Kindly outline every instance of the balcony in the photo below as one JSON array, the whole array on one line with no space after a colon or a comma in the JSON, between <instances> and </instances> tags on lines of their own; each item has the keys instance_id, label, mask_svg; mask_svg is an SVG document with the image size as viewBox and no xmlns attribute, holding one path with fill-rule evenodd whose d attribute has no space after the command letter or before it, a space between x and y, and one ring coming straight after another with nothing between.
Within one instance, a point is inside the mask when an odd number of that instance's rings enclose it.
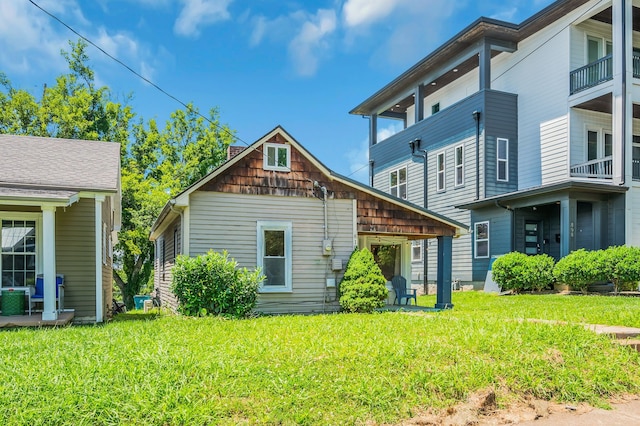
<instances>
[{"instance_id":1,"label":"balcony","mask_svg":"<svg viewBox=\"0 0 640 426\"><path fill-rule=\"evenodd\" d=\"M613 67L612 56L611 54L575 70L570 73L570 93L571 95L598 85L613 78ZM633 78L640 78L640 52L634 52L632 60L633 68Z\"/></svg>"},{"instance_id":2,"label":"balcony","mask_svg":"<svg viewBox=\"0 0 640 426\"><path fill-rule=\"evenodd\" d=\"M612 179L613 173L613 166L612 157L608 156L600 159L593 160L583 163L571 166L570 171L572 177L594 178L601 179ZM635 171L635 164L634 166L634 173Z\"/></svg>"}]
</instances>

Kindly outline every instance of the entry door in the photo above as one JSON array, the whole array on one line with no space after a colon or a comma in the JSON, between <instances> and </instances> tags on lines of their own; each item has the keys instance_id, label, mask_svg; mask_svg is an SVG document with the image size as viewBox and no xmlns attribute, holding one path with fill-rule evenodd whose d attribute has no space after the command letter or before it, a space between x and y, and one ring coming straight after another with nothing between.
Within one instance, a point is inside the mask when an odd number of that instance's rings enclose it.
<instances>
[{"instance_id":1,"label":"entry door","mask_svg":"<svg viewBox=\"0 0 640 426\"><path fill-rule=\"evenodd\" d=\"M540 221L525 221L525 254L530 255L535 255L541 253L542 241L542 225Z\"/></svg>"}]
</instances>

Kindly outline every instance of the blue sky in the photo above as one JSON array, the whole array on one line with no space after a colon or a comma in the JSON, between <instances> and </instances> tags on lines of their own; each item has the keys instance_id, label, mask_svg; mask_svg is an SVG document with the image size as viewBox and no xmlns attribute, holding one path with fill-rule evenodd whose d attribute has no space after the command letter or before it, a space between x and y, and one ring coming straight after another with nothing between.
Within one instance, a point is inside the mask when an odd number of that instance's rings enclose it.
<instances>
[{"instance_id":1,"label":"blue sky","mask_svg":"<svg viewBox=\"0 0 640 426\"><path fill-rule=\"evenodd\" d=\"M255 0L33 0L38 4L141 74L184 102L193 102L203 113L213 107L219 108L222 121L237 131L237 136L247 143L253 142L279 124L326 165L337 172L366 182L368 121L347 112L479 17L484 16L519 23L549 4L551 0ZM0 0L0 68L15 86L39 94L44 83L53 84L55 76L66 71L66 64L58 52L78 37L26 0ZM139 115L164 121L179 105L90 46L88 51L98 82L109 86L118 97L133 93L132 106ZM382 132L394 131L383 127Z\"/></svg>"}]
</instances>

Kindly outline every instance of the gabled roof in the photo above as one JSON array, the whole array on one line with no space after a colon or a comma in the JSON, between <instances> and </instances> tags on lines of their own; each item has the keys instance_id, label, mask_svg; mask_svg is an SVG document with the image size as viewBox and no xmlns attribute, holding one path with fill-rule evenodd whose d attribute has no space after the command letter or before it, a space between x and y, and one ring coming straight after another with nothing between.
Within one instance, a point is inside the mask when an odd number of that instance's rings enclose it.
<instances>
[{"instance_id":1,"label":"gabled roof","mask_svg":"<svg viewBox=\"0 0 640 426\"><path fill-rule=\"evenodd\" d=\"M203 178L193 184L175 197L166 204L151 229L151 239L156 238L160 226L167 216L176 213L172 210L172 206L187 206L189 202L189 195L197 190L211 180L224 173L249 154L274 137L278 133L325 175L330 179L341 183L352 188L369 194L414 212L427 218L436 220L455 229L455 235L465 235L468 231L468 225L464 224L423 208L417 205L398 198L334 172L327 167L308 151L279 125L271 131Z\"/></svg>"},{"instance_id":2,"label":"gabled roof","mask_svg":"<svg viewBox=\"0 0 640 426\"><path fill-rule=\"evenodd\" d=\"M116 143L28 136L0 135L0 186L23 188L71 191L110 192L118 192L120 179L120 145Z\"/></svg>"}]
</instances>

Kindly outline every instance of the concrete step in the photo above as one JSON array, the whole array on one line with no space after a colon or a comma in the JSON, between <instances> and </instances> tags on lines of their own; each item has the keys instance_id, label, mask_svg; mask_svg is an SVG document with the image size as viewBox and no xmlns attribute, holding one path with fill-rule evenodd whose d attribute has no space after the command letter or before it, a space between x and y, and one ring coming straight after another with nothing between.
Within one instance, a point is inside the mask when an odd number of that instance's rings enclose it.
<instances>
[{"instance_id":1,"label":"concrete step","mask_svg":"<svg viewBox=\"0 0 640 426\"><path fill-rule=\"evenodd\" d=\"M640 352L640 340L638 339L619 339L615 342L623 346L627 346L631 347L637 351Z\"/></svg>"}]
</instances>

